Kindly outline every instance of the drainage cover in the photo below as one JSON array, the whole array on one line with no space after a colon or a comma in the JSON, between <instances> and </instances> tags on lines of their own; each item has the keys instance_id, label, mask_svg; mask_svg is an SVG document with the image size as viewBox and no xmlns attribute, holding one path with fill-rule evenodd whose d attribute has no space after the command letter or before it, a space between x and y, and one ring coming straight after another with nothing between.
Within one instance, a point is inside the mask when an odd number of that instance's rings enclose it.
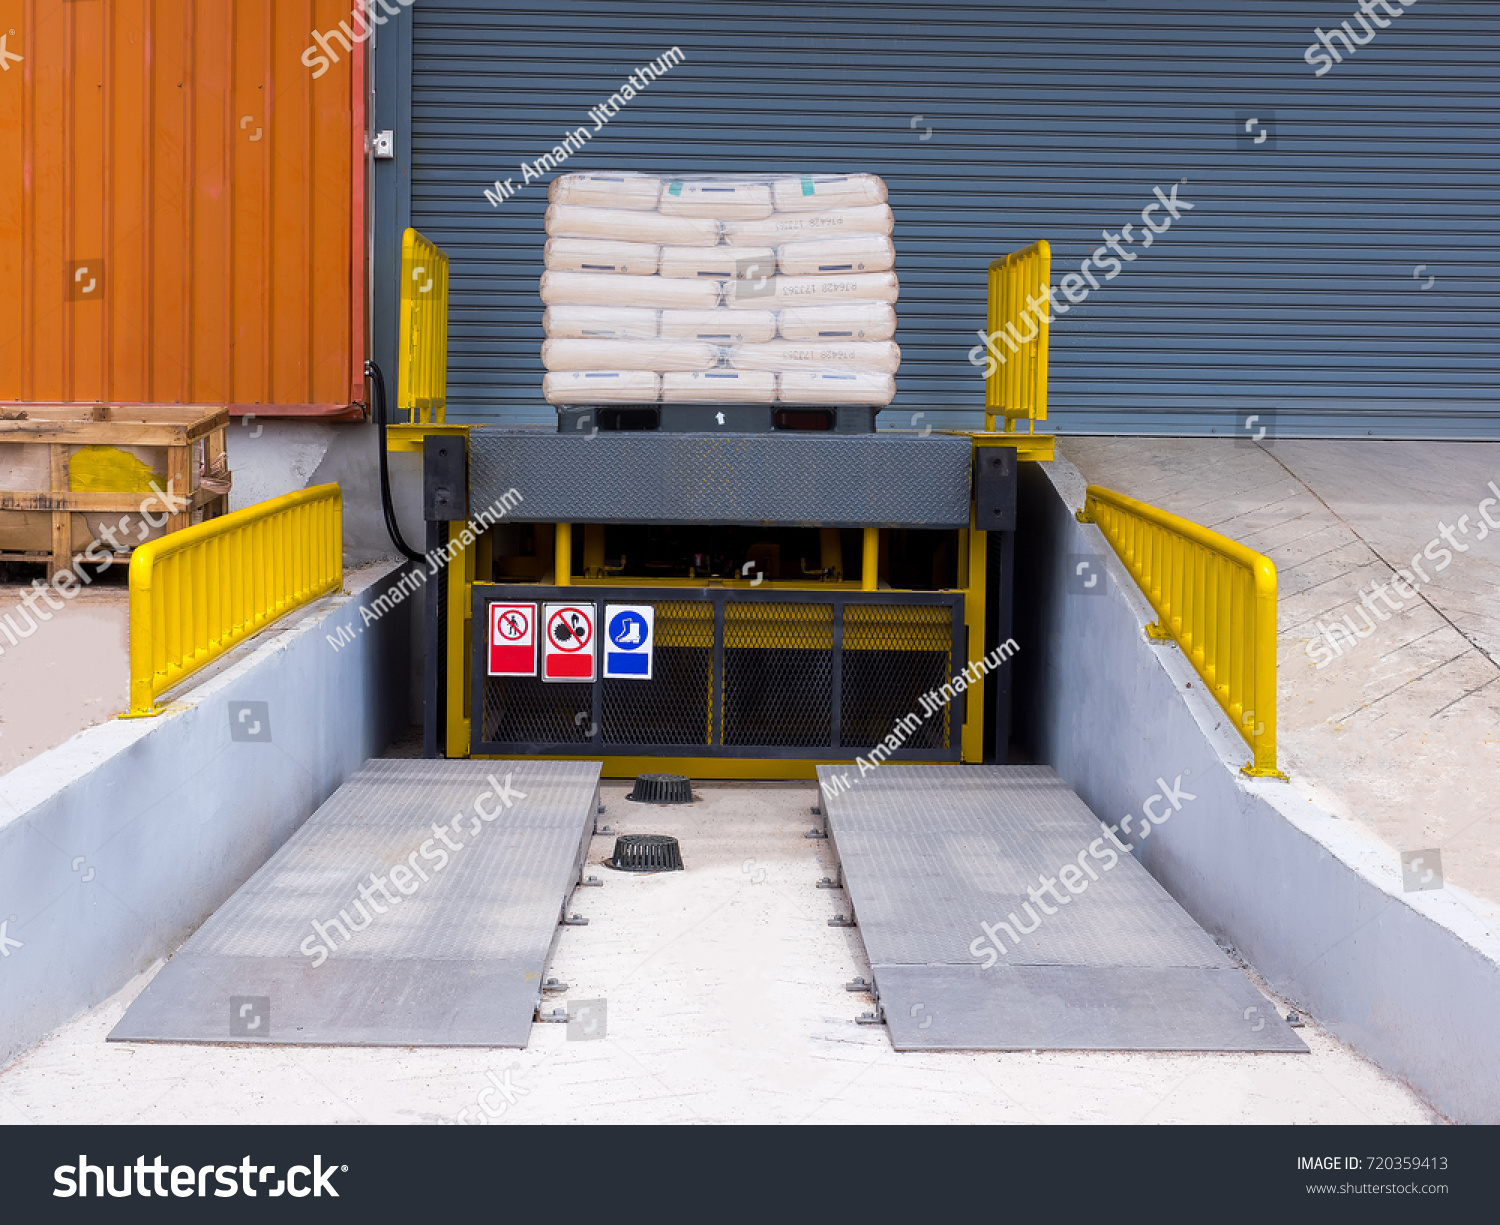
<instances>
[{"instance_id":1,"label":"drainage cover","mask_svg":"<svg viewBox=\"0 0 1500 1225\"><path fill-rule=\"evenodd\" d=\"M617 839L612 859L607 862L609 866L619 870L631 872L652 872L684 870L678 840L674 837L662 835L639 834L622 836Z\"/></svg>"},{"instance_id":2,"label":"drainage cover","mask_svg":"<svg viewBox=\"0 0 1500 1225\"><path fill-rule=\"evenodd\" d=\"M691 780L686 776L667 774L643 774L636 778L633 791L626 796L627 800L658 804L671 804L692 803Z\"/></svg>"}]
</instances>

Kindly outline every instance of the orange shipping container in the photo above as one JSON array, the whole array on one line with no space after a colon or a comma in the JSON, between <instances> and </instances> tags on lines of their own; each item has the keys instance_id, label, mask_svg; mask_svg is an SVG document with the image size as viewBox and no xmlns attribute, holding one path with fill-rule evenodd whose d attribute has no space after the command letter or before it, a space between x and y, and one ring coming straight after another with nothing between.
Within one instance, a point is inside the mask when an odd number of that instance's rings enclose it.
<instances>
[{"instance_id":1,"label":"orange shipping container","mask_svg":"<svg viewBox=\"0 0 1500 1225\"><path fill-rule=\"evenodd\" d=\"M351 22L349 0L0 0L0 367L0 402L196 403L270 416L358 417L363 410L363 364L367 352L364 47L359 44L315 80L301 58L313 32Z\"/></svg>"}]
</instances>

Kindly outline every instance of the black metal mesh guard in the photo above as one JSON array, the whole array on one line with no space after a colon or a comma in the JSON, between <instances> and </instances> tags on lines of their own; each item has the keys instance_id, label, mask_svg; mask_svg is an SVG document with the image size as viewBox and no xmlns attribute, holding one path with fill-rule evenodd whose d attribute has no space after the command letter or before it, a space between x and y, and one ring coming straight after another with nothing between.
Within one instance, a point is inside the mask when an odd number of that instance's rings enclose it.
<instances>
[{"instance_id":1,"label":"black metal mesh guard","mask_svg":"<svg viewBox=\"0 0 1500 1225\"><path fill-rule=\"evenodd\" d=\"M900 745L892 759L956 760L963 708L954 702L932 710L920 701L961 669L963 597L955 593L793 593L706 589L680 593L653 589L546 589L476 584L473 686L479 696L473 753L812 757L856 755L895 736ZM603 679L591 684L488 677L481 666L489 600L544 602L564 597L575 602L651 604L655 612L653 679Z\"/></svg>"}]
</instances>

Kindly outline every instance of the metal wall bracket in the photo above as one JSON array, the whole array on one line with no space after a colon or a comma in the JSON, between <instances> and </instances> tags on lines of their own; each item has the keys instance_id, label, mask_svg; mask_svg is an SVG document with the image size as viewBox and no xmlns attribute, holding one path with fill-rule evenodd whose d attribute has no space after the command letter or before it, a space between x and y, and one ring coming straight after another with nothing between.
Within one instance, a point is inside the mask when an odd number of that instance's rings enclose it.
<instances>
[{"instance_id":1,"label":"metal wall bracket","mask_svg":"<svg viewBox=\"0 0 1500 1225\"><path fill-rule=\"evenodd\" d=\"M838 928L854 928L858 925L853 916L846 916L842 914L838 914L832 919L828 920L828 926Z\"/></svg>"}]
</instances>

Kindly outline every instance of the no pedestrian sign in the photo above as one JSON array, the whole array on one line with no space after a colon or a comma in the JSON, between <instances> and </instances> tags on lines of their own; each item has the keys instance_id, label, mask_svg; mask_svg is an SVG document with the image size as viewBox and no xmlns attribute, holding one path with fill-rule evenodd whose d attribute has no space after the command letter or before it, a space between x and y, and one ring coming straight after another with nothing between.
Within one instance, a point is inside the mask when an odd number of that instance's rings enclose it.
<instances>
[{"instance_id":1,"label":"no pedestrian sign","mask_svg":"<svg viewBox=\"0 0 1500 1225\"><path fill-rule=\"evenodd\" d=\"M489 608L489 652L488 675L493 676L535 677L537 668L536 657L536 625L537 605L533 603L490 603Z\"/></svg>"},{"instance_id":2,"label":"no pedestrian sign","mask_svg":"<svg viewBox=\"0 0 1500 1225\"><path fill-rule=\"evenodd\" d=\"M653 673L654 637L654 607L650 605L606 605L605 622L607 636L604 673L606 678L651 680Z\"/></svg>"},{"instance_id":3,"label":"no pedestrian sign","mask_svg":"<svg viewBox=\"0 0 1500 1225\"><path fill-rule=\"evenodd\" d=\"M544 603L543 681L575 681L592 682L595 678L596 657L595 626L596 606L590 603L572 604Z\"/></svg>"}]
</instances>

